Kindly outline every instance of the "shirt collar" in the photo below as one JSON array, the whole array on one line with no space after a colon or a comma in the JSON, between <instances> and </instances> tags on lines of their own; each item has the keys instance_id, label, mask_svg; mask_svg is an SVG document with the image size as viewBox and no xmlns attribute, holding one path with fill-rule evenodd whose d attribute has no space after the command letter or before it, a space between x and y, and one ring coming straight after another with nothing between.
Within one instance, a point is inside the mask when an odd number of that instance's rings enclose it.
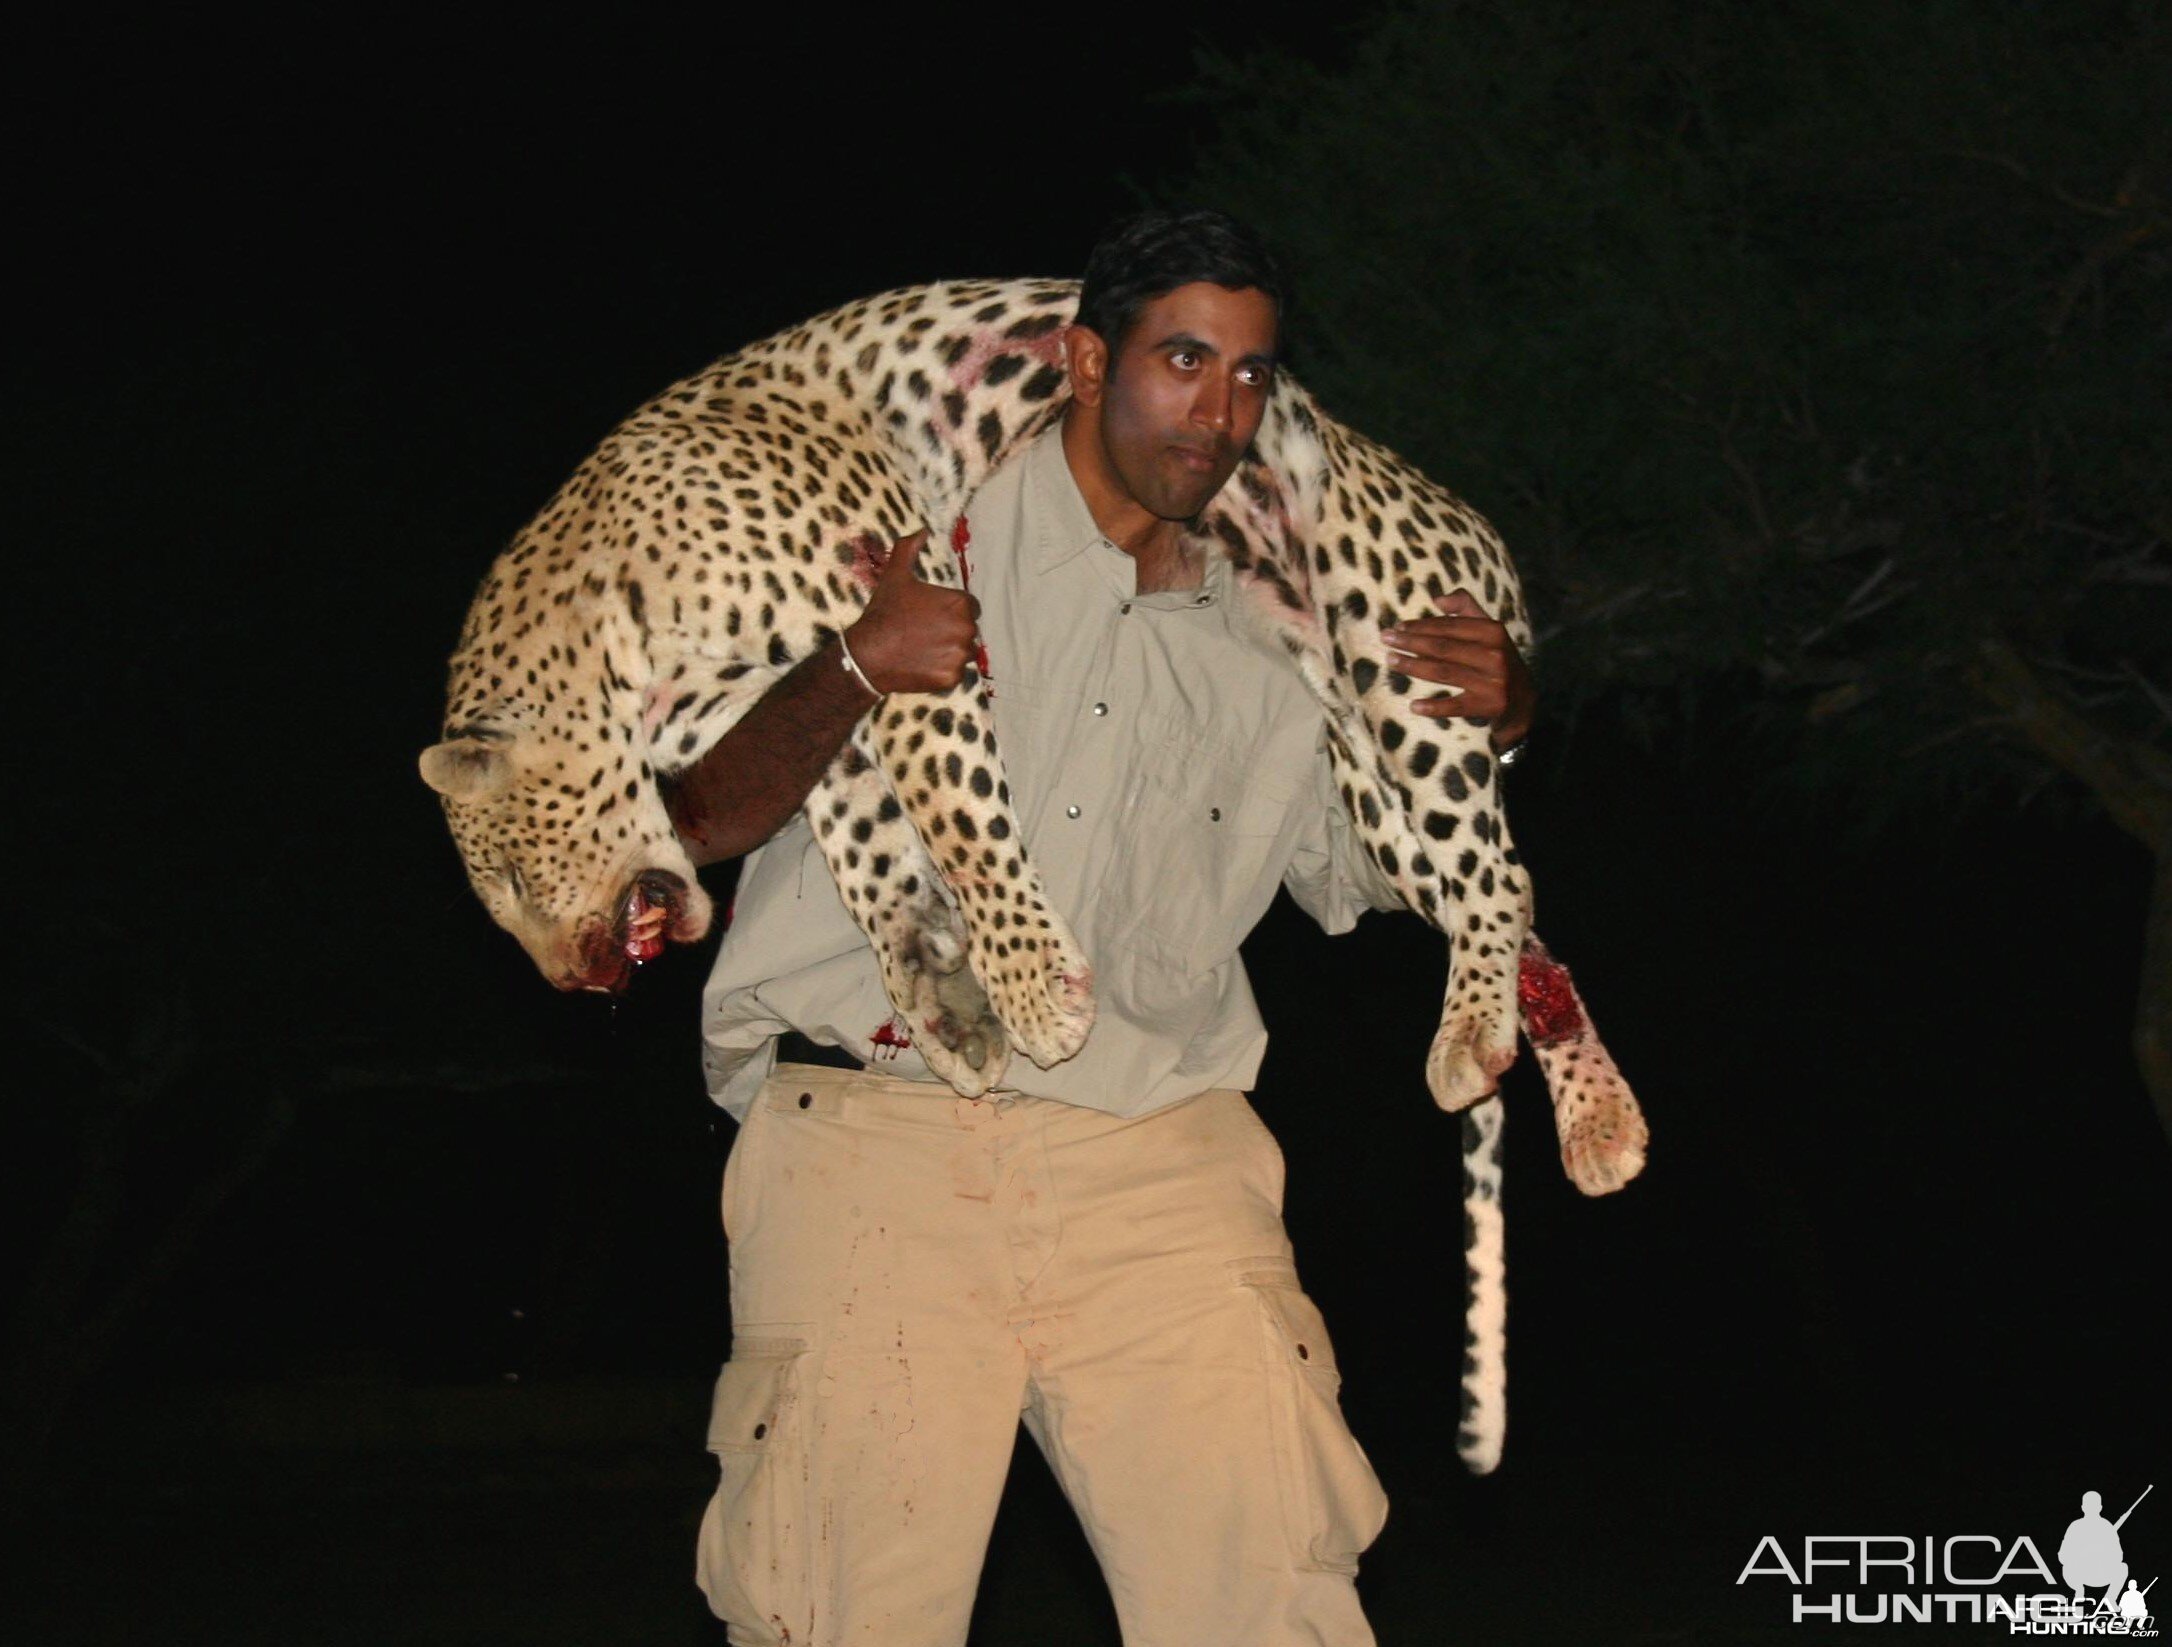
<instances>
[{"instance_id":1,"label":"shirt collar","mask_svg":"<svg viewBox=\"0 0 2172 1647\"><path fill-rule=\"evenodd\" d=\"M1060 419L1030 445L1026 458L1027 517L1033 522L1033 571L1046 572L1072 559L1103 538L1070 471L1062 443L1062 423Z\"/></svg>"},{"instance_id":2,"label":"shirt collar","mask_svg":"<svg viewBox=\"0 0 2172 1647\"><path fill-rule=\"evenodd\" d=\"M1029 519L1034 520L1032 570L1042 574L1063 565L1099 544L1129 567L1130 557L1106 538L1095 521L1070 470L1062 445L1061 419L1032 443L1026 455L1025 488ZM1138 598L1158 605L1201 606L1216 604L1226 595L1226 566L1220 555L1209 552L1200 590L1176 591Z\"/></svg>"}]
</instances>

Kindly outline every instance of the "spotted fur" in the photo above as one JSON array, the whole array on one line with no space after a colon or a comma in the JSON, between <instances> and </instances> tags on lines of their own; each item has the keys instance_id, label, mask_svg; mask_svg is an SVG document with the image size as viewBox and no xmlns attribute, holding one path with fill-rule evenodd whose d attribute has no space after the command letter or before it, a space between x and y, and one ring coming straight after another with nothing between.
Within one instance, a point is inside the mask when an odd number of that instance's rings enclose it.
<instances>
[{"instance_id":1,"label":"spotted fur","mask_svg":"<svg viewBox=\"0 0 2172 1647\"><path fill-rule=\"evenodd\" d=\"M981 480L1054 419L1067 395L1061 341L1077 292L1072 282L950 282L867 298L727 357L666 391L623 422L497 561L476 596L452 662L444 740L422 756L478 895L562 987L619 987L632 915L663 904L675 940L701 937L711 913L664 809L657 781L694 763L785 672L847 626L863 606L884 546L925 522L939 545ZM1514 1056L1531 889L1503 815L1496 762L1481 728L1415 714L1410 703L1430 690L1387 664L1381 629L1427 615L1450 588L1465 587L1528 649L1532 639L1513 567L1486 521L1405 462L1329 417L1283 374L1252 448L1193 530L1231 565L1244 612L1302 673L1326 713L1335 780L1365 848L1408 905L1449 938L1450 982L1426 1071L1438 1102L1473 1114L1466 1155L1468 1216L1498 1224L1498 1076ZM1014 1047L1045 1067L1075 1054L1092 1025L1091 970L1023 851L981 676L973 668L950 693L894 696L873 708L805 806L848 907L880 956L887 990L935 1075L969 1096L997 1085ZM1619 1187L1642 1166L1644 1122L1585 1023L1580 1053L1547 1061L1566 1168L1588 1193ZM1473 1320L1496 1324L1466 1376L1467 1459L1484 1469L1499 1455L1498 1267L1474 1280ZM922 575L956 587L955 559L931 547Z\"/></svg>"}]
</instances>

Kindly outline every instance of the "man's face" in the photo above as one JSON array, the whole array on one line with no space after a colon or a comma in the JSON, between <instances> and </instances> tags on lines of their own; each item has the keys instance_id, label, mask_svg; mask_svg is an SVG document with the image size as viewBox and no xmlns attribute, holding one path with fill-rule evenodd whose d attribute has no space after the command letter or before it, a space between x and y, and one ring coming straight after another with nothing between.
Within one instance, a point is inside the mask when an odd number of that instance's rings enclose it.
<instances>
[{"instance_id":1,"label":"man's face","mask_svg":"<svg viewBox=\"0 0 2172 1647\"><path fill-rule=\"evenodd\" d=\"M1228 290L1210 283L1192 283L1150 301L1139 312L1107 370L1101 388L1100 428L1102 445L1115 480L1133 501L1163 520L1187 520L1199 513L1225 483L1259 428L1272 382L1278 318L1273 300L1259 289Z\"/></svg>"}]
</instances>

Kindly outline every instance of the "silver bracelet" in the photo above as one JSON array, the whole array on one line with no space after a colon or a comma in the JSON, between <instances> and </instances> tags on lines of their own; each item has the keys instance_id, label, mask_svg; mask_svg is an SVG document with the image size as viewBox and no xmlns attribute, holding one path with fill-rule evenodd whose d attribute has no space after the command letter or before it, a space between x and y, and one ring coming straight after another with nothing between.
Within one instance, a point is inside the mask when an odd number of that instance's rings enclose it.
<instances>
[{"instance_id":1,"label":"silver bracelet","mask_svg":"<svg viewBox=\"0 0 2172 1647\"><path fill-rule=\"evenodd\" d=\"M877 688L857 662L850 651L844 632L840 629L837 639L844 671L855 678L878 700L885 696L881 689Z\"/></svg>"}]
</instances>

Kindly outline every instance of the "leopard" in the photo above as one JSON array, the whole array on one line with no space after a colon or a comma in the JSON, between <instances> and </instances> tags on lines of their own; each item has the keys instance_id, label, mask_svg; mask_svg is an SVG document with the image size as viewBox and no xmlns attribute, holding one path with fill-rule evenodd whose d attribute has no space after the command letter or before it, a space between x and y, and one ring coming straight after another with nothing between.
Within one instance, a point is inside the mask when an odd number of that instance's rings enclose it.
<instances>
[{"instance_id":1,"label":"leopard","mask_svg":"<svg viewBox=\"0 0 2172 1647\"><path fill-rule=\"evenodd\" d=\"M1069 396L1063 340L1077 304L1074 280L946 280L862 298L726 356L666 389L623 420L496 559L472 600L450 661L442 736L419 757L477 897L555 986L615 994L667 944L701 941L716 915L675 829L665 794L782 675L841 636L863 607L895 544L925 528L920 577L969 591L967 507L980 483L1060 416ZM1224 488L1186 528L1189 541L1227 562L1246 622L1298 670L1322 710L1331 775L1364 850L1403 902L1447 938L1450 979L1424 1069L1435 1102L1462 1115L1467 1300L1460 1455L1481 1474L1498 1464L1506 1424L1499 1083L1524 1030L1549 1084L1564 1170L1587 1195L1617 1191L1644 1168L1649 1129L1568 976L1532 931L1531 880L1508 832L1499 764L1482 724L1415 713L1424 686L1395 667L1381 632L1429 613L1452 588L1466 589L1528 654L1534 638L1515 568L1485 517L1410 464L1328 414L1288 371L1278 369L1259 430ZM880 961L886 993L935 1077L969 1099L998 1089L1014 1051L1046 1068L1076 1054L1093 1027L1092 965L1035 872L1002 769L985 667L969 664L956 688L876 700L803 807L827 865Z\"/></svg>"}]
</instances>

